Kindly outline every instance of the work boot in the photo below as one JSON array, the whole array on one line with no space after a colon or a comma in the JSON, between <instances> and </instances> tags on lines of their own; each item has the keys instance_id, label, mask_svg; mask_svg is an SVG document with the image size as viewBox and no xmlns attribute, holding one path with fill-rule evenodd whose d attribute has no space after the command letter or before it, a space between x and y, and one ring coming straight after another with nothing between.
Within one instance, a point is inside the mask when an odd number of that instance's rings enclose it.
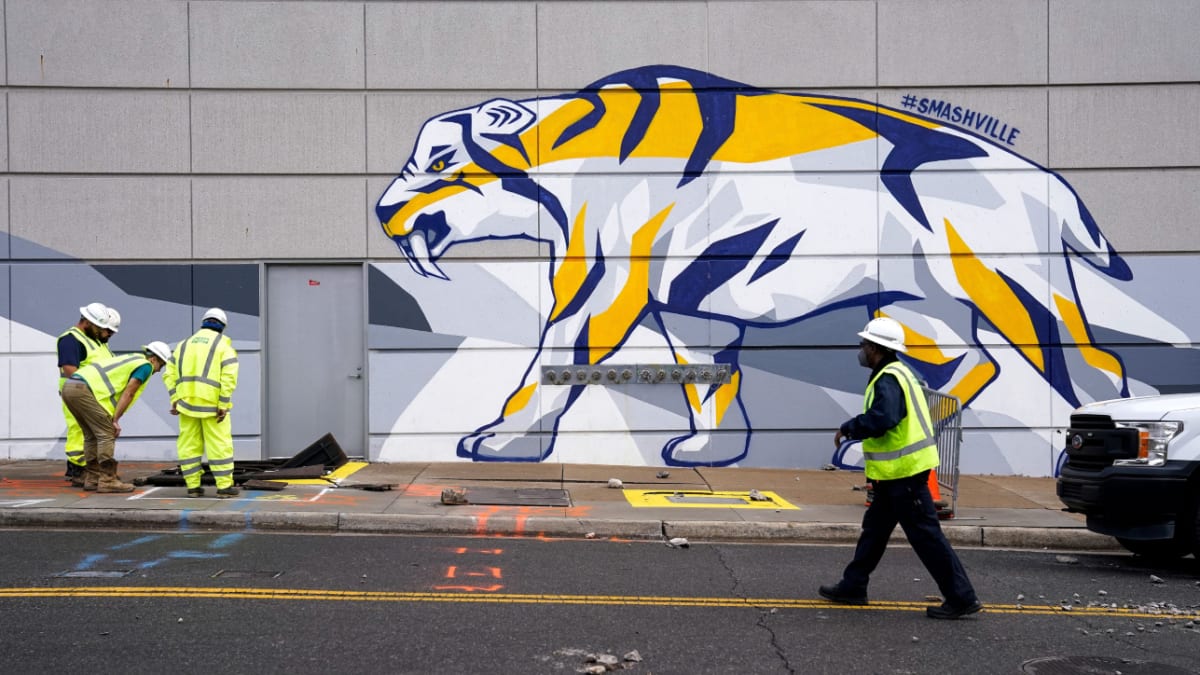
<instances>
[{"instance_id":1,"label":"work boot","mask_svg":"<svg viewBox=\"0 0 1200 675\"><path fill-rule=\"evenodd\" d=\"M955 620L979 612L983 609L983 604L977 600L968 604L960 606L956 606L947 601L939 606L931 606L926 608L926 613L929 618L947 620Z\"/></svg>"},{"instance_id":2,"label":"work boot","mask_svg":"<svg viewBox=\"0 0 1200 675\"><path fill-rule=\"evenodd\" d=\"M67 467L64 476L65 478L73 483L75 478L83 475L84 467L67 460Z\"/></svg>"},{"instance_id":3,"label":"work boot","mask_svg":"<svg viewBox=\"0 0 1200 675\"><path fill-rule=\"evenodd\" d=\"M96 491L100 477L99 463L94 460L86 464L83 475L84 479L82 487L84 491Z\"/></svg>"},{"instance_id":4,"label":"work boot","mask_svg":"<svg viewBox=\"0 0 1200 675\"><path fill-rule=\"evenodd\" d=\"M238 496L240 493L239 489L235 486L229 486L229 487L218 489L216 494L219 499L226 499Z\"/></svg>"},{"instance_id":5,"label":"work boot","mask_svg":"<svg viewBox=\"0 0 1200 675\"><path fill-rule=\"evenodd\" d=\"M198 487L194 488L188 488L186 496L189 498L200 498L205 496L205 491L203 487Z\"/></svg>"},{"instance_id":6,"label":"work boot","mask_svg":"<svg viewBox=\"0 0 1200 675\"><path fill-rule=\"evenodd\" d=\"M107 460L101 464L99 473L100 473L96 491L101 494L124 493L132 492L135 488L132 484L121 482L117 474L117 468L118 464L116 460Z\"/></svg>"},{"instance_id":7,"label":"work boot","mask_svg":"<svg viewBox=\"0 0 1200 675\"><path fill-rule=\"evenodd\" d=\"M865 592L856 592L845 590L840 583L832 585L823 585L819 587L819 595L824 598L835 603L853 605L868 605L868 599Z\"/></svg>"}]
</instances>

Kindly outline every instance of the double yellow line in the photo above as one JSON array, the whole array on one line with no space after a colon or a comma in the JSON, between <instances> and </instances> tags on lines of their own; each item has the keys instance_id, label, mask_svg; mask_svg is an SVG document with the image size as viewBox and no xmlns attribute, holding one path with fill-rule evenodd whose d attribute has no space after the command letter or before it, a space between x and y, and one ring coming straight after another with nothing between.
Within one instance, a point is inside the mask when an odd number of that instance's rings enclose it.
<instances>
[{"instance_id":1,"label":"double yellow line","mask_svg":"<svg viewBox=\"0 0 1200 675\"><path fill-rule=\"evenodd\" d=\"M8 598L161 598L325 601L366 602L581 605L698 607L773 609L832 609L856 611L923 611L930 602L875 601L865 606L840 605L821 600L774 598L693 597L489 593L398 592L304 589L109 586L105 587L46 587L0 588L0 600ZM1067 608L1051 605L1030 606L987 604L984 612L992 614L1109 616L1131 618L1172 618L1172 614L1148 612L1130 608L1074 607ZM1190 618L1179 614L1180 619Z\"/></svg>"}]
</instances>

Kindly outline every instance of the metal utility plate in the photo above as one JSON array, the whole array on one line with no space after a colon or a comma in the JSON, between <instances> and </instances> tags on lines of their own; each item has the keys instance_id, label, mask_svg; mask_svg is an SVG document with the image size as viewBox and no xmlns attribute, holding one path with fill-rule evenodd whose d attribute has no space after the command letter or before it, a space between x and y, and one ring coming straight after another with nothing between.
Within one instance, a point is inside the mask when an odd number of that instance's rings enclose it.
<instances>
[{"instance_id":1,"label":"metal utility plate","mask_svg":"<svg viewBox=\"0 0 1200 675\"><path fill-rule=\"evenodd\" d=\"M136 570L80 570L66 571L53 576L57 578L121 578L131 574Z\"/></svg>"},{"instance_id":2,"label":"metal utility plate","mask_svg":"<svg viewBox=\"0 0 1200 675\"><path fill-rule=\"evenodd\" d=\"M283 571L257 570L221 570L211 576L211 578L276 578L282 575Z\"/></svg>"},{"instance_id":3,"label":"metal utility plate","mask_svg":"<svg viewBox=\"0 0 1200 675\"><path fill-rule=\"evenodd\" d=\"M465 491L465 497L468 504L489 505L534 506L567 507L571 505L568 491L562 489L528 488L515 489L509 488L477 487L468 487Z\"/></svg>"}]
</instances>

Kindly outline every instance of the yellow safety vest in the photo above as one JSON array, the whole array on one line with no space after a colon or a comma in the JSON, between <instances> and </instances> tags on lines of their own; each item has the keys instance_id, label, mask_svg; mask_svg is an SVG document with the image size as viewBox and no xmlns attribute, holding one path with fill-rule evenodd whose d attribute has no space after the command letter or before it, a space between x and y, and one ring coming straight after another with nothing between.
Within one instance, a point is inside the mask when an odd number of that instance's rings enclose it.
<instances>
[{"instance_id":1,"label":"yellow safety vest","mask_svg":"<svg viewBox=\"0 0 1200 675\"><path fill-rule=\"evenodd\" d=\"M871 408L876 381L886 373L896 377L903 391L907 412L898 424L880 437L864 439L862 445L866 477L873 480L889 480L909 477L938 466L939 462L934 431L925 395L916 378L906 366L897 360L883 367L867 385L864 403L864 413Z\"/></svg>"},{"instance_id":2,"label":"yellow safety vest","mask_svg":"<svg viewBox=\"0 0 1200 675\"><path fill-rule=\"evenodd\" d=\"M238 380L238 357L229 338L214 330L202 328L188 339L179 343L164 370L164 381L172 401L180 413L193 417L211 417L217 414L218 409L230 410L232 406L232 395Z\"/></svg>"},{"instance_id":3,"label":"yellow safety vest","mask_svg":"<svg viewBox=\"0 0 1200 675\"><path fill-rule=\"evenodd\" d=\"M73 336L85 347L85 356L78 366L80 368L95 361L114 357L106 343L102 343L92 339L76 326L72 327L58 336L58 341L69 334ZM58 387L60 392L66 379L60 372L60 376L58 380Z\"/></svg>"},{"instance_id":4,"label":"yellow safety vest","mask_svg":"<svg viewBox=\"0 0 1200 675\"><path fill-rule=\"evenodd\" d=\"M115 413L115 406L128 384L134 371L140 366L150 364L147 357L139 353L118 356L93 362L87 366L78 370L75 374L87 383L99 404L111 415ZM130 403L130 408L146 389L145 382L135 393Z\"/></svg>"}]
</instances>

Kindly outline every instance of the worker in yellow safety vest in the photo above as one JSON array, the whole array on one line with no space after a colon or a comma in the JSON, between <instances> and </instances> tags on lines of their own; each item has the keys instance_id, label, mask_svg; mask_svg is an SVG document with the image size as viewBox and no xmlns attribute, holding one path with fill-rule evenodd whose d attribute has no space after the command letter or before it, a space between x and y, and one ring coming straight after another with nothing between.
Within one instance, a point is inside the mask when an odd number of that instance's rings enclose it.
<instances>
[{"instance_id":1,"label":"worker in yellow safety vest","mask_svg":"<svg viewBox=\"0 0 1200 675\"><path fill-rule=\"evenodd\" d=\"M58 336L56 345L58 358L58 390L61 394L65 381L80 368L96 360L113 357L107 345L108 339L119 327L119 314L98 301L79 308L80 317L76 324ZM62 408L66 426L66 438L64 447L67 458L67 466L64 476L74 487L83 487L85 470L84 447L84 437L79 424L63 402ZM110 317L115 314L117 318L117 325L110 324Z\"/></svg>"},{"instance_id":2,"label":"worker in yellow safety vest","mask_svg":"<svg viewBox=\"0 0 1200 675\"><path fill-rule=\"evenodd\" d=\"M819 587L819 595L833 602L865 606L869 578L881 559L896 525L901 524L910 544L941 590L944 603L926 608L926 615L936 619L957 619L983 609L961 563L942 531L928 484L929 472L939 465L936 440L926 398L917 377L895 354L906 352L904 327L892 318L882 317L871 320L860 334L859 364L872 370L864 399L863 413L843 423L835 434L835 448L845 439L861 440L865 471L874 488L874 497L865 514L855 553L837 584Z\"/></svg>"},{"instance_id":3,"label":"worker in yellow safety vest","mask_svg":"<svg viewBox=\"0 0 1200 675\"><path fill-rule=\"evenodd\" d=\"M121 355L94 361L74 372L65 382L62 391L62 399L79 424L83 434L85 465L83 489L100 493L124 493L133 491L134 486L120 481L117 473L118 463L115 457L115 441L121 433L120 419L138 399L145 389L143 385L153 373L160 371L170 357L169 347L164 342L154 341L145 346L141 353Z\"/></svg>"},{"instance_id":4,"label":"worker in yellow safety vest","mask_svg":"<svg viewBox=\"0 0 1200 675\"><path fill-rule=\"evenodd\" d=\"M171 397L171 414L179 416L179 433L177 443L179 466L187 487L187 498L203 497L205 493L201 485L203 469L202 458L207 448L209 468L216 485L216 497L223 499L236 496L240 493L233 480L234 458L230 413L233 393L238 382L238 357L229 337L222 334L228 322L225 312L215 307L204 312L200 329L190 337L177 345L164 372L164 382Z\"/></svg>"}]
</instances>

